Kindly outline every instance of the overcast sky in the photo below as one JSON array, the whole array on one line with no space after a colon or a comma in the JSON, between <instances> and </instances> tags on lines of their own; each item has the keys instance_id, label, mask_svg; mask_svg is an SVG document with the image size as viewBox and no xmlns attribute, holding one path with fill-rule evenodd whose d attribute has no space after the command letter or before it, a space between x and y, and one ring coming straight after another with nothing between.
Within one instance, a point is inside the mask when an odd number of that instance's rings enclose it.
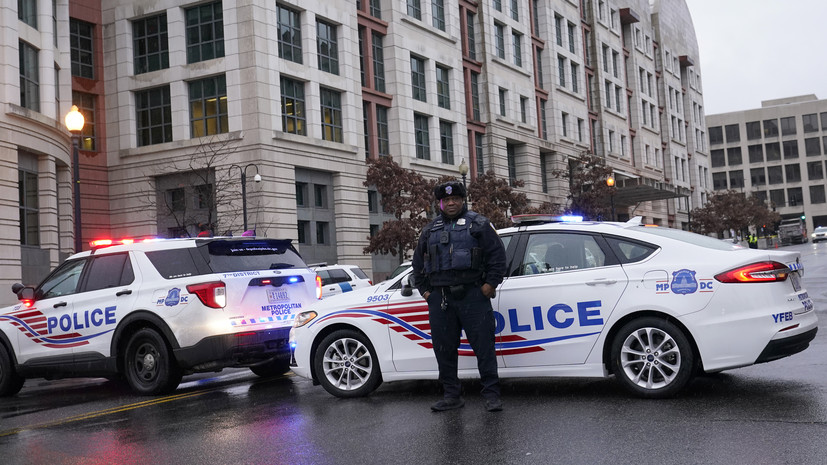
<instances>
[{"instance_id":1,"label":"overcast sky","mask_svg":"<svg viewBox=\"0 0 827 465\"><path fill-rule=\"evenodd\" d=\"M699 45L705 109L707 115L752 109L762 106L760 101L814 93L819 99L827 99L827 0L685 0L691 13Z\"/></svg>"}]
</instances>

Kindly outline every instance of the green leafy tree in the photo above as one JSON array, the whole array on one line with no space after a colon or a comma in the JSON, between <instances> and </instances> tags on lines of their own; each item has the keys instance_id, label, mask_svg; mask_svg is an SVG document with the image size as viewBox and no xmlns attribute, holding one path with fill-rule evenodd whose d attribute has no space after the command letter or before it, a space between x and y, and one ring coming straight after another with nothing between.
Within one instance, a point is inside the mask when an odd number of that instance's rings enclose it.
<instances>
[{"instance_id":1,"label":"green leafy tree","mask_svg":"<svg viewBox=\"0 0 827 465\"><path fill-rule=\"evenodd\" d=\"M595 155L587 153L579 156L570 158L567 169L559 169L551 171L554 177L567 180L569 185L568 204L561 209L566 213L581 215L586 219L610 219L612 214L611 207L611 197L617 193L617 187L609 187L605 181L612 175L613 169L605 164L605 160Z\"/></svg>"}]
</instances>

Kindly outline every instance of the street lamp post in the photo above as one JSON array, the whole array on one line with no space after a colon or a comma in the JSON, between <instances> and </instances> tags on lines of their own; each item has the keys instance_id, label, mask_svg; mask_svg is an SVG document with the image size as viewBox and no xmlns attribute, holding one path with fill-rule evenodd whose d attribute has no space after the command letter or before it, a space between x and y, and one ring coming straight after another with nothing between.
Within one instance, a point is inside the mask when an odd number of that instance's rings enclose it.
<instances>
[{"instance_id":1,"label":"street lamp post","mask_svg":"<svg viewBox=\"0 0 827 465\"><path fill-rule=\"evenodd\" d=\"M85 122L83 115L79 111L77 106L73 105L70 111L65 117L65 123L68 130L72 133L73 153L73 178L74 183L73 187L74 201L74 231L75 253L82 251L80 191L79 168L79 153L80 135Z\"/></svg>"},{"instance_id":2,"label":"street lamp post","mask_svg":"<svg viewBox=\"0 0 827 465\"><path fill-rule=\"evenodd\" d=\"M614 195L615 178L613 174L607 178L606 183L610 190L610 201L611 209L612 221L616 221L615 216Z\"/></svg>"},{"instance_id":3,"label":"street lamp post","mask_svg":"<svg viewBox=\"0 0 827 465\"><path fill-rule=\"evenodd\" d=\"M243 228L245 233L248 230L247 213L246 182L246 170L251 166L255 168L256 172L254 176L254 182L258 183L261 182L262 178L258 170L258 165L251 163L243 167L234 164L230 166L230 171L234 167L239 169L241 176L242 207L243 219Z\"/></svg>"},{"instance_id":4,"label":"street lamp post","mask_svg":"<svg viewBox=\"0 0 827 465\"><path fill-rule=\"evenodd\" d=\"M458 170L462 178L462 182L464 187L466 186L466 176L469 170L469 168L464 158L461 161L460 165L458 166Z\"/></svg>"}]
</instances>

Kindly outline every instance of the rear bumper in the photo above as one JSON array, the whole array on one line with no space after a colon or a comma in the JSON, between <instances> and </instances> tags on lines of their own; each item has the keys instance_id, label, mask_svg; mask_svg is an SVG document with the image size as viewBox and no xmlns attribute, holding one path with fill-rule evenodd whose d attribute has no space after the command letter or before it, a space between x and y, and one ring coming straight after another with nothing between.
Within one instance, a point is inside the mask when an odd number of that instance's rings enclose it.
<instances>
[{"instance_id":1,"label":"rear bumper","mask_svg":"<svg viewBox=\"0 0 827 465\"><path fill-rule=\"evenodd\" d=\"M785 338L770 341L758 357L755 363L761 363L775 360L798 353L806 349L811 341L815 338L818 328L816 327L806 332Z\"/></svg>"},{"instance_id":2,"label":"rear bumper","mask_svg":"<svg viewBox=\"0 0 827 465\"><path fill-rule=\"evenodd\" d=\"M289 359L290 353L288 341L290 328L288 327L206 337L194 345L175 350L174 353L180 367L190 371L209 371L232 366L245 366L254 365L275 358Z\"/></svg>"}]
</instances>

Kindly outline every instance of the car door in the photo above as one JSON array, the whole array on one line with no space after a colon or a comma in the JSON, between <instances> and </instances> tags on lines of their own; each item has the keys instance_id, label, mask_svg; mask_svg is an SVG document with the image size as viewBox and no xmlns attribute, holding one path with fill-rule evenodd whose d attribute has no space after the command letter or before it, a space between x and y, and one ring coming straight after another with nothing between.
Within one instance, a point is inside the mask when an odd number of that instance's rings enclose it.
<instances>
[{"instance_id":1,"label":"car door","mask_svg":"<svg viewBox=\"0 0 827 465\"><path fill-rule=\"evenodd\" d=\"M506 367L521 367L584 363L604 326L606 320L620 298L627 284L627 277L601 237L589 234L539 231L529 233L522 246L517 248L519 262L511 268L516 271L499 288L497 302L497 331L500 338L500 350Z\"/></svg>"},{"instance_id":2,"label":"car door","mask_svg":"<svg viewBox=\"0 0 827 465\"><path fill-rule=\"evenodd\" d=\"M74 331L79 334L78 343L74 350L76 362L100 360L100 356L109 356L111 339L118 322L134 308L138 292L138 286L131 255L127 252L98 255L91 257L83 276L79 292L75 295L72 323Z\"/></svg>"},{"instance_id":3,"label":"car door","mask_svg":"<svg viewBox=\"0 0 827 465\"><path fill-rule=\"evenodd\" d=\"M72 317L74 302L82 273L87 262L86 258L66 261L53 271L38 287L35 292L35 301L32 307L14 313L15 323L19 330L17 358L19 363L24 363L33 358L44 358L43 363L68 363L72 361L73 348L78 342L74 339L79 336L75 331L72 324Z\"/></svg>"},{"instance_id":4,"label":"car door","mask_svg":"<svg viewBox=\"0 0 827 465\"><path fill-rule=\"evenodd\" d=\"M317 270L316 272L321 279L323 294L323 299L331 296L340 294L344 292L344 288L341 284L343 281L346 285L347 275L344 271L336 269L330 269L326 270ZM345 274L345 279L340 275ZM350 291L350 285L346 286Z\"/></svg>"}]
</instances>

